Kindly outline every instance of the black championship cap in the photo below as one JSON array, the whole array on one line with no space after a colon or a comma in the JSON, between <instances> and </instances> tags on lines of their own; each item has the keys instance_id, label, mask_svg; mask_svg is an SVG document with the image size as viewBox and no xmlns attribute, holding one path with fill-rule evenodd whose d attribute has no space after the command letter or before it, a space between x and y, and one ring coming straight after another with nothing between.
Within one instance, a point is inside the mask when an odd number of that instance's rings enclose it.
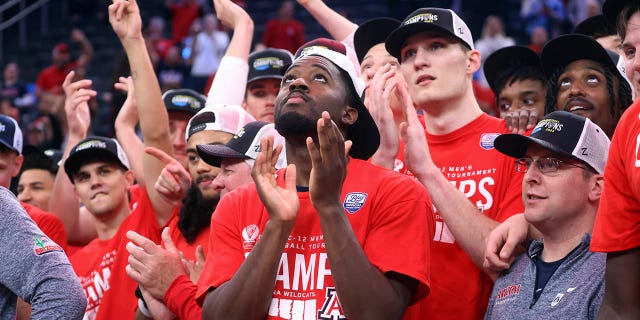
<instances>
[{"instance_id":1,"label":"black championship cap","mask_svg":"<svg viewBox=\"0 0 640 320\"><path fill-rule=\"evenodd\" d=\"M166 91L162 96L167 111L176 111L185 113L191 115L195 115L205 106L206 100L205 96L191 89L172 89Z\"/></svg>"},{"instance_id":2,"label":"black championship cap","mask_svg":"<svg viewBox=\"0 0 640 320\"><path fill-rule=\"evenodd\" d=\"M500 49L489 55L484 64L483 69L486 78L489 85L496 96L499 94L498 90L496 81L506 72L512 72L519 68L526 67L531 67L539 69L541 73L544 73L539 55L535 52L527 47L519 46L509 46Z\"/></svg>"},{"instance_id":3,"label":"black championship cap","mask_svg":"<svg viewBox=\"0 0 640 320\"><path fill-rule=\"evenodd\" d=\"M89 157L111 161L120 165L128 171L130 168L130 164L121 146L115 139L102 137L93 136L85 139L72 148L66 161L65 159L64 166L65 171L69 177L70 181L74 182L73 176L84 162L83 160Z\"/></svg>"},{"instance_id":4,"label":"black championship cap","mask_svg":"<svg viewBox=\"0 0 640 320\"><path fill-rule=\"evenodd\" d=\"M422 8L413 12L403 20L399 27L388 36L385 43L386 48L389 53L401 62L401 50L406 40L415 34L427 31L443 31L457 38L471 49L474 49L474 45L471 32L464 21L450 9L434 8Z\"/></svg>"},{"instance_id":5,"label":"black championship cap","mask_svg":"<svg viewBox=\"0 0 640 320\"><path fill-rule=\"evenodd\" d=\"M600 14L600 15L593 16L586 19L579 23L574 29L573 33L586 35L592 37L593 39L605 36L616 35L617 33L615 26L609 22L604 15Z\"/></svg>"},{"instance_id":6,"label":"black championship cap","mask_svg":"<svg viewBox=\"0 0 640 320\"><path fill-rule=\"evenodd\" d=\"M292 56L289 51L281 49L267 48L267 49L256 51L250 54L248 58L249 71L248 76L247 83L257 80L270 78L279 80L282 79L284 71L292 62Z\"/></svg>"},{"instance_id":7,"label":"black championship cap","mask_svg":"<svg viewBox=\"0 0 640 320\"><path fill-rule=\"evenodd\" d=\"M536 126L529 136L517 134L502 134L495 139L494 146L500 152L514 158L520 158L524 156L530 144L534 143L564 156L584 162L599 173L603 173L607 159L610 140L601 128L587 118L564 111L556 111L546 115Z\"/></svg>"}]
</instances>

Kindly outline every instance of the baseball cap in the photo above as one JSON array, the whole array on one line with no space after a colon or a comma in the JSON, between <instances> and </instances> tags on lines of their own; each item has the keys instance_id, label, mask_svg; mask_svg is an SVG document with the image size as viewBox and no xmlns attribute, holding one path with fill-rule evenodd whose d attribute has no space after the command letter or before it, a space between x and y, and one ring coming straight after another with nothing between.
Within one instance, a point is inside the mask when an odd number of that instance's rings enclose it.
<instances>
[{"instance_id":1,"label":"baseball cap","mask_svg":"<svg viewBox=\"0 0 640 320\"><path fill-rule=\"evenodd\" d=\"M378 44L384 43L388 35L400 26L400 21L396 19L384 17L367 20L362 23L356 30L353 37L355 51L359 62L361 63L369 50L374 46Z\"/></svg>"},{"instance_id":2,"label":"baseball cap","mask_svg":"<svg viewBox=\"0 0 640 320\"><path fill-rule=\"evenodd\" d=\"M281 49L269 48L254 52L249 55L248 60L249 70L247 83L262 79L282 79L283 75L283 71L292 61L292 56L289 51Z\"/></svg>"},{"instance_id":3,"label":"baseball cap","mask_svg":"<svg viewBox=\"0 0 640 320\"><path fill-rule=\"evenodd\" d=\"M130 165L125 153L121 146L115 139L97 136L93 136L85 139L80 142L72 148L67 159L64 163L64 168L71 182L73 182L73 174L77 172L81 166L85 164L84 160L89 157L98 159L102 159L115 162L127 170L130 170Z\"/></svg>"},{"instance_id":4,"label":"baseball cap","mask_svg":"<svg viewBox=\"0 0 640 320\"><path fill-rule=\"evenodd\" d=\"M12 118L4 115L0 115L0 143L9 149L16 152L20 155L22 153L23 141L23 135L21 130L16 121Z\"/></svg>"},{"instance_id":5,"label":"baseball cap","mask_svg":"<svg viewBox=\"0 0 640 320\"><path fill-rule=\"evenodd\" d=\"M21 172L32 169L40 169L49 171L55 175L58 170L58 164L60 160L61 156L61 152L59 150L60 157L56 158L52 156L50 152L46 152L54 149L49 149L44 151L34 145L26 144L23 148L24 161L21 168Z\"/></svg>"},{"instance_id":6,"label":"baseball cap","mask_svg":"<svg viewBox=\"0 0 640 320\"><path fill-rule=\"evenodd\" d=\"M214 105L214 106L203 109L190 119L187 125L185 137L187 141L195 133L206 130L227 132L234 135L246 124L256 120L241 107L237 105Z\"/></svg>"},{"instance_id":7,"label":"baseball cap","mask_svg":"<svg viewBox=\"0 0 640 320\"><path fill-rule=\"evenodd\" d=\"M547 115L538 123L529 136L514 134L502 134L495 139L494 146L500 152L514 158L522 158L531 142L540 146L567 157L584 162L599 173L603 174L607 158L610 141L604 131L589 119L566 111L555 111Z\"/></svg>"},{"instance_id":8,"label":"baseball cap","mask_svg":"<svg viewBox=\"0 0 640 320\"><path fill-rule=\"evenodd\" d=\"M172 89L166 91L162 96L167 111L176 111L186 113L190 115L195 115L205 106L206 100L205 96L191 89Z\"/></svg>"},{"instance_id":9,"label":"baseball cap","mask_svg":"<svg viewBox=\"0 0 640 320\"><path fill-rule=\"evenodd\" d=\"M239 130L239 131L229 142L224 145L216 144L203 144L197 145L197 150L199 157L212 166L220 167L223 158L250 159L255 160L260 152L260 142L263 137L274 136L274 147L280 144L285 145L285 140L275 129L274 124L260 121L255 121L249 123ZM276 164L276 169L278 169L286 167L286 156L284 150L280 154L279 158Z\"/></svg>"},{"instance_id":10,"label":"baseball cap","mask_svg":"<svg viewBox=\"0 0 640 320\"><path fill-rule=\"evenodd\" d=\"M457 38L473 50L474 46L471 32L464 21L453 11L449 9L435 8L420 8L409 15L403 20L399 27L388 36L385 43L386 48L389 53L401 61L401 50L406 40L413 35L421 32L434 30L443 31Z\"/></svg>"},{"instance_id":11,"label":"baseball cap","mask_svg":"<svg viewBox=\"0 0 640 320\"><path fill-rule=\"evenodd\" d=\"M488 83L495 95L499 95L499 88L497 88L498 83L497 82L505 73L511 71L512 72L519 68L528 67L532 67L538 69L542 74L543 72L541 60L538 54L527 47L521 46L509 46L497 50L488 57L484 63L483 70Z\"/></svg>"},{"instance_id":12,"label":"baseball cap","mask_svg":"<svg viewBox=\"0 0 640 320\"><path fill-rule=\"evenodd\" d=\"M616 35L617 33L615 26L611 23L608 20L604 15L600 14L600 15L593 16L586 19L579 23L575 28L573 33L586 35L594 38L612 35Z\"/></svg>"},{"instance_id":13,"label":"baseball cap","mask_svg":"<svg viewBox=\"0 0 640 320\"><path fill-rule=\"evenodd\" d=\"M64 43L59 43L55 45L53 50L56 52L61 53L69 53L70 50L68 44Z\"/></svg>"},{"instance_id":14,"label":"baseball cap","mask_svg":"<svg viewBox=\"0 0 640 320\"><path fill-rule=\"evenodd\" d=\"M320 56L330 61L348 76L347 83L351 84L350 89L354 98L351 104L358 112L357 120L347 129L346 139L354 142L349 153L352 157L365 160L369 159L378 149L380 141L380 137L378 128L371 115L362 100L365 84L359 77L355 67L351 60L347 55L347 48L342 42L325 38L318 38L303 45L299 48L294 57L294 62L306 56Z\"/></svg>"},{"instance_id":15,"label":"baseball cap","mask_svg":"<svg viewBox=\"0 0 640 320\"><path fill-rule=\"evenodd\" d=\"M543 48L540 55L545 74L550 78L557 69L563 68L572 62L577 60L586 59L595 61L606 67L620 79L626 82L626 78L621 74L617 66L618 60L611 60L616 57L609 54L597 41L590 37L580 34L568 34L559 36L549 41Z\"/></svg>"}]
</instances>

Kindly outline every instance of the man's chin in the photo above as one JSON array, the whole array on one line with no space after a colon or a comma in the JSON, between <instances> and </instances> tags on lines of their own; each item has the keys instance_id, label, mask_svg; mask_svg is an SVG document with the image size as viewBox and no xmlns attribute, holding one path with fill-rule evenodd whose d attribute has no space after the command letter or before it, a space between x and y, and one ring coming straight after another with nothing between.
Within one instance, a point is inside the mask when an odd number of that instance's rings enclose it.
<instances>
[{"instance_id":1,"label":"man's chin","mask_svg":"<svg viewBox=\"0 0 640 320\"><path fill-rule=\"evenodd\" d=\"M274 119L274 125L275 123L275 128L282 136L297 135L303 135L308 136L313 135L316 131L316 123L317 119L312 119L296 112L287 112Z\"/></svg>"}]
</instances>

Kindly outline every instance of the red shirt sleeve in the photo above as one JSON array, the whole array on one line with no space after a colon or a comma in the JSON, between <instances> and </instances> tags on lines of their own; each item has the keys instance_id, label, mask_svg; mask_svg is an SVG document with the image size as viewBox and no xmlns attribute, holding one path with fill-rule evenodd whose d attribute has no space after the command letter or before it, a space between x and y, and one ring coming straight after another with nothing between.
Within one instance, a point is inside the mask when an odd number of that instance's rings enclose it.
<instances>
[{"instance_id":1,"label":"red shirt sleeve","mask_svg":"<svg viewBox=\"0 0 640 320\"><path fill-rule=\"evenodd\" d=\"M197 304L195 299L197 288L186 275L181 275L175 279L165 294L164 298L164 302L171 311L180 319L201 319L202 315L202 308Z\"/></svg>"}]
</instances>

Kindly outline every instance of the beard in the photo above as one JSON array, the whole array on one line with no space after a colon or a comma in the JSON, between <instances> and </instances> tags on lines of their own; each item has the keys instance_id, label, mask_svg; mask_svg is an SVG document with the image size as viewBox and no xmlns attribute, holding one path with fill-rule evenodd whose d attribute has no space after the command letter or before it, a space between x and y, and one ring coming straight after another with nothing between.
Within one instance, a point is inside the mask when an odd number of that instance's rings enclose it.
<instances>
[{"instance_id":1,"label":"beard","mask_svg":"<svg viewBox=\"0 0 640 320\"><path fill-rule=\"evenodd\" d=\"M275 118L275 129L284 137L295 135L312 136L316 134L316 121L302 115L295 112L287 112Z\"/></svg>"},{"instance_id":2,"label":"beard","mask_svg":"<svg viewBox=\"0 0 640 320\"><path fill-rule=\"evenodd\" d=\"M188 243L192 243L197 237L201 230L209 227L211 219L211 216L218 202L219 198L211 199L205 199L196 185L192 184L183 200L183 204L179 212L178 227Z\"/></svg>"}]
</instances>

